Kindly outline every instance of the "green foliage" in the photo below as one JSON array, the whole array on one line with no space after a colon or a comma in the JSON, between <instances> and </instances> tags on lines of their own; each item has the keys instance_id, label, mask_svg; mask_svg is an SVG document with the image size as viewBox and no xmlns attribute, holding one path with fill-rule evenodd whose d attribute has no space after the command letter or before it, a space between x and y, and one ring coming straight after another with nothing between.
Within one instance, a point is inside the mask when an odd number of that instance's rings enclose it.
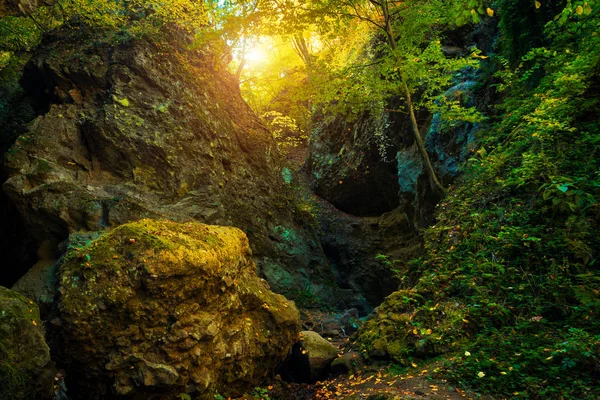
<instances>
[{"instance_id":1,"label":"green foliage","mask_svg":"<svg viewBox=\"0 0 600 400\"><path fill-rule=\"evenodd\" d=\"M151 38L157 41L173 39L179 39L182 45L193 37L207 23L206 12L203 3L190 0L145 1L137 0L124 2L109 0L64 0L51 7L40 7L31 14L24 17L5 17L0 20L0 50L11 52L29 50L38 44L43 33L67 23L86 25L94 29L96 34L117 43L135 38Z\"/></svg>"},{"instance_id":2,"label":"green foliage","mask_svg":"<svg viewBox=\"0 0 600 400\"><path fill-rule=\"evenodd\" d=\"M329 55L325 65L328 70L315 74L314 86L319 87L314 96L314 104L322 109L324 114L341 114L352 120L366 111L378 116L382 111L409 112L404 106L396 110L388 110L390 98L407 98L404 85L408 86L415 110L425 108L435 113L440 113L445 120L462 121L479 121L482 117L473 109L465 110L458 101L445 98L443 94L452 84L452 79L459 70L469 66L476 68L479 63L477 50L465 58L447 58L442 51L443 31L455 27L455 7L461 8L459 2L452 2L450 8L447 3L436 1L413 1L399 4L384 1L390 12L390 24L389 33L378 25L377 8L367 7L349 12L357 16L357 20L349 24L361 36L354 41L350 32L350 40L336 44L336 54ZM346 2L342 2L345 7L350 5ZM364 28L356 29L357 25Z\"/></svg>"},{"instance_id":3,"label":"green foliage","mask_svg":"<svg viewBox=\"0 0 600 400\"><path fill-rule=\"evenodd\" d=\"M300 129L294 119L277 111L269 111L260 116L273 135L277 143L279 149L282 154L288 154L293 149L305 144L308 138L305 132Z\"/></svg>"},{"instance_id":4,"label":"green foliage","mask_svg":"<svg viewBox=\"0 0 600 400\"><path fill-rule=\"evenodd\" d=\"M256 387L252 390L251 394L255 399L266 400L270 400L270 398L268 394L269 390L266 388Z\"/></svg>"},{"instance_id":5,"label":"green foliage","mask_svg":"<svg viewBox=\"0 0 600 400\"><path fill-rule=\"evenodd\" d=\"M384 353L406 366L414 358L450 352L444 375L476 390L506 397L591 399L600 397L598 348L600 336L600 273L597 267L600 239L597 234L600 223L600 160L596 155L600 148L600 123L597 112L600 100L600 1L571 1L544 28L546 46L530 49L513 69L509 60L499 57L495 60L504 68L498 75L505 98L499 118L479 136L480 149L471 156L465 175L439 206L437 223L425 231L426 254L411 264L408 274L420 277L414 289L395 294L382 305L377 315L365 325L360 336L361 343L372 354Z\"/></svg>"},{"instance_id":6,"label":"green foliage","mask_svg":"<svg viewBox=\"0 0 600 400\"><path fill-rule=\"evenodd\" d=\"M566 1L562 0L558 1L546 1L540 2L540 7L536 7L536 2L532 0L496 0L496 6L500 15L499 23L499 27L501 34L499 37L499 45L501 53L512 63L516 63L531 49L543 45L544 31L544 27L547 22L552 20L564 7Z\"/></svg>"},{"instance_id":7,"label":"green foliage","mask_svg":"<svg viewBox=\"0 0 600 400\"><path fill-rule=\"evenodd\" d=\"M484 331L465 347L468 351L447 361L442 368L445 374L465 386L496 394L530 398L596 399L598 395L597 382L593 372L599 365L600 335L593 336L584 330L541 322L526 321L514 327L507 327L497 330L493 329Z\"/></svg>"},{"instance_id":8,"label":"green foliage","mask_svg":"<svg viewBox=\"0 0 600 400\"><path fill-rule=\"evenodd\" d=\"M397 277L403 281L406 277L404 274L405 271L402 270L397 266L398 262L397 260L392 260L387 256L383 254L377 254L376 256L376 260L377 260L391 272Z\"/></svg>"},{"instance_id":9,"label":"green foliage","mask_svg":"<svg viewBox=\"0 0 600 400\"><path fill-rule=\"evenodd\" d=\"M458 27L469 23L479 24L485 15L492 16L494 15L494 11L487 6L488 1L476 0L464 0L462 1L457 1L453 3L453 14L455 17L455 22Z\"/></svg>"}]
</instances>

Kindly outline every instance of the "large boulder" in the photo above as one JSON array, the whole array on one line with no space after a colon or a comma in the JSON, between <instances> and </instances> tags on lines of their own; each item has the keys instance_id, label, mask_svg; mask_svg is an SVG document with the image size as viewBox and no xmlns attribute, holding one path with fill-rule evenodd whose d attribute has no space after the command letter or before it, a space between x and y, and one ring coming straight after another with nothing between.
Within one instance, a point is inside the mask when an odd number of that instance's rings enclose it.
<instances>
[{"instance_id":1,"label":"large boulder","mask_svg":"<svg viewBox=\"0 0 600 400\"><path fill-rule=\"evenodd\" d=\"M57 246L75 231L95 231L144 218L164 218L239 227L248 234L258 269L276 291L291 295L311 287L329 302L336 302L333 278L309 213L297 208L293 191L282 177L282 163L271 135L241 97L238 82L224 67L220 58L206 50L185 51L175 47L160 47L143 40L127 40L106 32L101 34L77 25L49 33L25 68L22 81L37 115L6 155L4 173L8 178L2 188L22 217L26 232L33 236L32 255L45 240Z\"/></svg>"},{"instance_id":2,"label":"large boulder","mask_svg":"<svg viewBox=\"0 0 600 400\"><path fill-rule=\"evenodd\" d=\"M60 268L59 335L60 362L66 366L69 392L86 393L87 398L106 398L114 395L169 396L184 392L206 396L216 392L237 395L260 384L285 357L297 337L299 326L299 316L296 307L282 296L271 292L265 282L257 277L246 235L236 228L150 220L142 220L120 226L94 240L86 240L68 252Z\"/></svg>"},{"instance_id":3,"label":"large boulder","mask_svg":"<svg viewBox=\"0 0 600 400\"><path fill-rule=\"evenodd\" d=\"M53 388L54 368L50 358L49 349L44 337L44 331L37 306L34 302L15 292L0 286L0 400L41 399L50 399L53 394Z\"/></svg>"}]
</instances>

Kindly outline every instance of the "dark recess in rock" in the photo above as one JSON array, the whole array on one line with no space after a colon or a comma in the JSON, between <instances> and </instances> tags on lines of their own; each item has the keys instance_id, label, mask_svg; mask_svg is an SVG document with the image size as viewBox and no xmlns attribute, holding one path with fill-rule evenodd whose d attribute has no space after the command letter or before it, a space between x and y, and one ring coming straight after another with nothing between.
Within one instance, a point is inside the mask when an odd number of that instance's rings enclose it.
<instances>
[{"instance_id":1,"label":"dark recess in rock","mask_svg":"<svg viewBox=\"0 0 600 400\"><path fill-rule=\"evenodd\" d=\"M19 214L14 206L4 193L0 191L0 256L2 260L0 270L0 286L10 287L23 275L28 271L26 270L37 261L35 240L29 236L24 224ZM4 181L0 177L0 182Z\"/></svg>"}]
</instances>

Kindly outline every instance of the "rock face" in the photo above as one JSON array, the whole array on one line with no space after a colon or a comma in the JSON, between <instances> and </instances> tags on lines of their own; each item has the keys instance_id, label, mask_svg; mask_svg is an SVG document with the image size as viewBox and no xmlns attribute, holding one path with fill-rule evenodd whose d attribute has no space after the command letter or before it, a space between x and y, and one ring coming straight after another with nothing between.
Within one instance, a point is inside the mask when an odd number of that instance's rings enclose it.
<instances>
[{"instance_id":1,"label":"rock face","mask_svg":"<svg viewBox=\"0 0 600 400\"><path fill-rule=\"evenodd\" d=\"M421 239L404 212L400 208L377 217L358 217L333 210L331 206L323 205L319 216L322 232L322 244L335 276L338 286L362 294L373 307L380 304L385 297L397 289L400 282L394 270L401 271L406 267L406 263L418 255L421 250ZM372 310L367 309L359 304L347 304L359 309L361 315L365 315Z\"/></svg>"},{"instance_id":2,"label":"rock face","mask_svg":"<svg viewBox=\"0 0 600 400\"><path fill-rule=\"evenodd\" d=\"M402 274L407 262L418 256L421 250L419 230L431 222L435 207L440 198L430 187L423 161L413 137L407 116L403 114L372 115L365 112L350 123L342 117L324 119L313 133L306 168L314 191L344 213L325 210L318 215L323 234L321 243L333 269L338 286L362 293L371 304L377 305L398 288L400 282L397 277ZM448 186L460 173L460 165L468 159L474 150L475 135L480 126L470 123L443 124L439 115L429 116L423 112L418 117L430 158L443 185ZM475 93L476 71L466 69L456 76L455 86L446 92L447 98L460 100L465 107L479 106ZM389 108L396 109L401 107L392 100Z\"/></svg>"},{"instance_id":3,"label":"rock face","mask_svg":"<svg viewBox=\"0 0 600 400\"><path fill-rule=\"evenodd\" d=\"M43 241L50 241L56 248L73 231L95 231L143 218L164 218L236 226L248 234L258 268L276 291L291 295L310 286L329 300L333 299L333 278L314 229L310 228L310 214L296 208L292 192L282 178L281 164L271 135L241 98L237 83L214 56L208 53L165 50L143 41L124 42L81 29L67 26L47 37L26 67L22 80L37 116L6 154L4 191L22 216L25 228L34 238L33 255Z\"/></svg>"},{"instance_id":4,"label":"rock face","mask_svg":"<svg viewBox=\"0 0 600 400\"><path fill-rule=\"evenodd\" d=\"M407 215L415 226L426 224L433 210L431 206L439 200L430 188L424 167L411 131L409 119L403 114L395 113L384 113L380 115L372 115L367 111L349 123L342 115L332 119L325 119L313 133L307 167L315 193L332 203L337 208L351 215L363 217L376 217L399 208ZM420 123L428 127L428 118L426 114L420 116ZM391 104L389 108L399 108Z\"/></svg>"},{"instance_id":5,"label":"rock face","mask_svg":"<svg viewBox=\"0 0 600 400\"><path fill-rule=\"evenodd\" d=\"M216 392L237 395L259 384L282 361L297 338L299 316L296 307L282 296L272 293L264 282L256 276L246 235L236 228L203 225L199 223L179 223L163 221L143 220L121 226L100 237L68 252L60 269L60 350L60 362L66 364L69 392L86 393L87 398L104 398L116 395L162 395L166 398L184 392L211 395Z\"/></svg>"},{"instance_id":6,"label":"rock face","mask_svg":"<svg viewBox=\"0 0 600 400\"><path fill-rule=\"evenodd\" d=\"M53 388L54 368L50 358L49 349L44 337L44 332L37 305L30 300L15 292L0 286L0 400L48 399L53 397Z\"/></svg>"}]
</instances>

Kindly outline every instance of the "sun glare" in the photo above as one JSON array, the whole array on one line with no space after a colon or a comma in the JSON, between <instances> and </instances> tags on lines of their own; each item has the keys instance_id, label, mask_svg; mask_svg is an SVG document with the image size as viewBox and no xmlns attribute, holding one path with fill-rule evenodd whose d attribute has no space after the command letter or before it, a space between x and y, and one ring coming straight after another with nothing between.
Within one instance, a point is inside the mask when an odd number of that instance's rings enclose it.
<instances>
[{"instance_id":1,"label":"sun glare","mask_svg":"<svg viewBox=\"0 0 600 400\"><path fill-rule=\"evenodd\" d=\"M247 62L252 65L256 65L262 63L266 58L266 53L262 48L257 46L252 48L248 50L245 57Z\"/></svg>"}]
</instances>

